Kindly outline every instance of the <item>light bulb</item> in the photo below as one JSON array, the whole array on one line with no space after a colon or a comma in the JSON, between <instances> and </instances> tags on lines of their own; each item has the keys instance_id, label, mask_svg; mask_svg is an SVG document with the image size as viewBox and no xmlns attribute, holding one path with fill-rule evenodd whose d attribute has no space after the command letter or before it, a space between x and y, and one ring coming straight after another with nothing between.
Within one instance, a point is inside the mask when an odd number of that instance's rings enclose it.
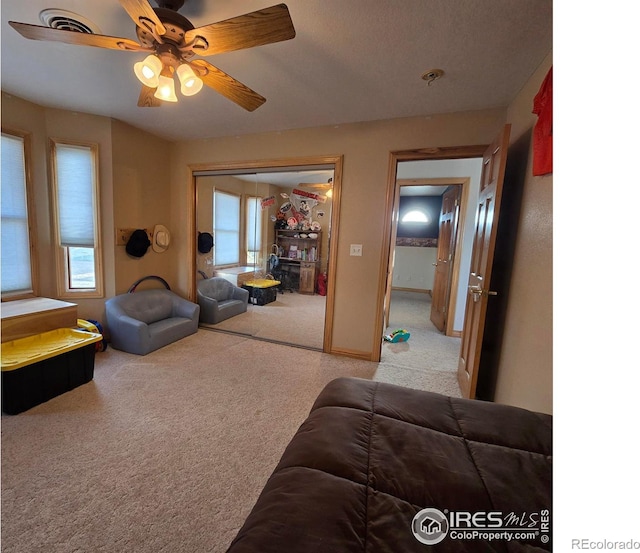
<instances>
[{"instance_id":1,"label":"light bulb","mask_svg":"<svg viewBox=\"0 0 640 553\"><path fill-rule=\"evenodd\" d=\"M191 96L196 94L201 90L203 83L201 79L197 76L189 65L183 63L177 68L176 72L181 84L181 93L185 96Z\"/></svg>"},{"instance_id":2,"label":"light bulb","mask_svg":"<svg viewBox=\"0 0 640 553\"><path fill-rule=\"evenodd\" d=\"M151 79L155 77L155 73L153 71L149 66L143 64L142 71L143 76L147 79Z\"/></svg>"},{"instance_id":3,"label":"light bulb","mask_svg":"<svg viewBox=\"0 0 640 553\"><path fill-rule=\"evenodd\" d=\"M173 78L162 75L160 75L158 85L156 91L154 95L158 99L166 101L177 102L177 97L175 93L174 82Z\"/></svg>"},{"instance_id":4,"label":"light bulb","mask_svg":"<svg viewBox=\"0 0 640 553\"><path fill-rule=\"evenodd\" d=\"M152 54L151 54L142 61L134 64L134 72L137 78L145 85L151 88L156 88L158 85L158 79L162 70L162 63L158 57Z\"/></svg>"}]
</instances>

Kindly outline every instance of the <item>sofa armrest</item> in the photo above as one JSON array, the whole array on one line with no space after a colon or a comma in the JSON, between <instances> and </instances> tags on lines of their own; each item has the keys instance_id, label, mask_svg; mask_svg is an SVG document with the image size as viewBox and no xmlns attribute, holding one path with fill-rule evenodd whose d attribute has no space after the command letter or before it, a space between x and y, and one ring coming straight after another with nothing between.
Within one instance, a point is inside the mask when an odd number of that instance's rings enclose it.
<instances>
[{"instance_id":1,"label":"sofa armrest","mask_svg":"<svg viewBox=\"0 0 640 553\"><path fill-rule=\"evenodd\" d=\"M215 299L207 296L201 295L199 295L198 300L199 303L202 308L211 309L218 309L218 300Z\"/></svg>"},{"instance_id":2,"label":"sofa armrest","mask_svg":"<svg viewBox=\"0 0 640 553\"><path fill-rule=\"evenodd\" d=\"M199 316L200 306L197 304L189 301L178 296L173 297L173 315L179 317L183 317L192 320L197 320Z\"/></svg>"},{"instance_id":3,"label":"sofa armrest","mask_svg":"<svg viewBox=\"0 0 640 553\"><path fill-rule=\"evenodd\" d=\"M107 312L107 321L110 333L111 341L114 348L134 353L142 354L146 353L150 343L150 336L148 326L145 322L135 319L125 314L120 309L111 311L111 313Z\"/></svg>"},{"instance_id":4,"label":"sofa armrest","mask_svg":"<svg viewBox=\"0 0 640 553\"><path fill-rule=\"evenodd\" d=\"M219 308L218 301L212 298L199 294L198 299L200 310L200 318L205 321L209 322L212 321L217 320Z\"/></svg>"},{"instance_id":5,"label":"sofa armrest","mask_svg":"<svg viewBox=\"0 0 640 553\"><path fill-rule=\"evenodd\" d=\"M249 291L243 288L237 287L233 289L232 298L232 299L237 300L244 301L242 302L248 303L249 297Z\"/></svg>"}]
</instances>

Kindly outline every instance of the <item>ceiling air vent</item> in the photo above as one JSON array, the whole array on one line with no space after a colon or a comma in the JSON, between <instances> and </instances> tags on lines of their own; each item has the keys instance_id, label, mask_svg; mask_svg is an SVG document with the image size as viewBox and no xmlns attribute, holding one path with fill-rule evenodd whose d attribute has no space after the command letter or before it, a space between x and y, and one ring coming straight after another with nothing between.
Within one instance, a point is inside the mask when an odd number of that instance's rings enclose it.
<instances>
[{"instance_id":1,"label":"ceiling air vent","mask_svg":"<svg viewBox=\"0 0 640 553\"><path fill-rule=\"evenodd\" d=\"M92 22L78 14L66 10L58 9L46 9L40 12L39 16L44 25L55 29L79 32L90 34L101 34L100 29Z\"/></svg>"}]
</instances>

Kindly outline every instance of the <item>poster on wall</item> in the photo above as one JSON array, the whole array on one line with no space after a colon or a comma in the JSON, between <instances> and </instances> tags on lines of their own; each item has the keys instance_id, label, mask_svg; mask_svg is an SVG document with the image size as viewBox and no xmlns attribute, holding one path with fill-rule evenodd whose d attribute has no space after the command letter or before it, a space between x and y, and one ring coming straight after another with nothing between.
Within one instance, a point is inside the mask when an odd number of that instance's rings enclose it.
<instances>
[{"instance_id":1,"label":"poster on wall","mask_svg":"<svg viewBox=\"0 0 640 553\"><path fill-rule=\"evenodd\" d=\"M275 204L276 197L272 195L268 197L261 200L261 209L263 210Z\"/></svg>"},{"instance_id":2,"label":"poster on wall","mask_svg":"<svg viewBox=\"0 0 640 553\"><path fill-rule=\"evenodd\" d=\"M315 211L318 206L327 202L328 196L305 191L295 187L289 194L283 192L279 195L286 200L278 209L276 215L270 217L275 224L275 229L283 229L309 231L317 232L321 230L322 226L320 222L314 220L314 212L317 217L323 217L325 214L324 210Z\"/></svg>"}]
</instances>

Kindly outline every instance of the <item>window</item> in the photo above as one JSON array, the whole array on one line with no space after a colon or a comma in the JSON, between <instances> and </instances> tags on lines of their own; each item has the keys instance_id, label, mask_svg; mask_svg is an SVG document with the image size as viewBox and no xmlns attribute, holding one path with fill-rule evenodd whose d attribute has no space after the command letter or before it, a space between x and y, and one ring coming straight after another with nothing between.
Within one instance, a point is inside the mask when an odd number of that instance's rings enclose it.
<instances>
[{"instance_id":1,"label":"window","mask_svg":"<svg viewBox=\"0 0 640 553\"><path fill-rule=\"evenodd\" d=\"M428 223L429 221L427 216L422 211L416 210L412 210L405 214L402 218L402 222L407 223Z\"/></svg>"},{"instance_id":2,"label":"window","mask_svg":"<svg viewBox=\"0 0 640 553\"><path fill-rule=\"evenodd\" d=\"M214 266L222 266L235 265L239 264L240 256L240 197L227 193L215 190L214 195Z\"/></svg>"},{"instance_id":3,"label":"window","mask_svg":"<svg viewBox=\"0 0 640 553\"><path fill-rule=\"evenodd\" d=\"M246 237L247 265L253 265L258 264L260 251L262 243L262 219L261 202L260 198L251 196L246 198Z\"/></svg>"},{"instance_id":4,"label":"window","mask_svg":"<svg viewBox=\"0 0 640 553\"><path fill-rule=\"evenodd\" d=\"M32 222L34 216L31 212L30 205L34 205L31 199L28 162L29 144L29 134L3 130L1 142L1 253L1 280L3 297L16 297L34 295L34 278L35 260L32 239L36 237Z\"/></svg>"},{"instance_id":5,"label":"window","mask_svg":"<svg viewBox=\"0 0 640 553\"><path fill-rule=\"evenodd\" d=\"M102 293L102 285L99 241L99 221L97 205L98 190L97 173L97 146L91 145L52 141L53 187L54 223L57 248L58 290L60 296L87 297L100 297Z\"/></svg>"}]
</instances>

